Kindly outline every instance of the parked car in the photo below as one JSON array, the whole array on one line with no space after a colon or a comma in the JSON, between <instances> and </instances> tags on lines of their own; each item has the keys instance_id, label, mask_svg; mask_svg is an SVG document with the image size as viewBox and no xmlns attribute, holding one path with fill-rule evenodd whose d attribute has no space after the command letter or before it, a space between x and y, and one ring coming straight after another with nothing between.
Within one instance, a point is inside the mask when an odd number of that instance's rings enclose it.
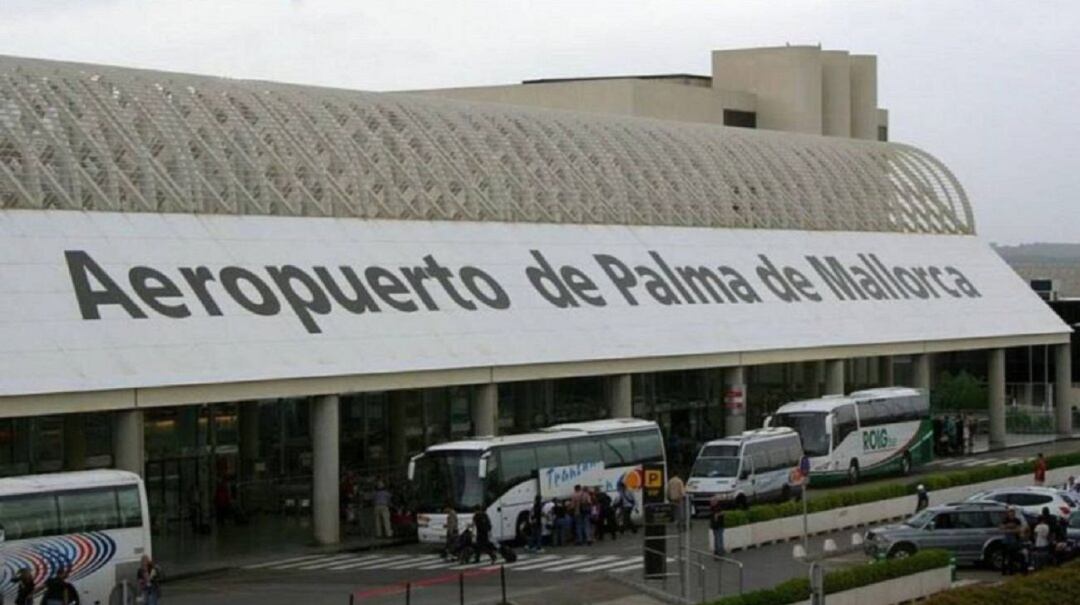
<instances>
[{"instance_id":1,"label":"parked car","mask_svg":"<svg viewBox=\"0 0 1080 605\"><path fill-rule=\"evenodd\" d=\"M969 497L967 502L990 501L1011 505L1028 517L1041 515L1043 507L1047 508L1062 519L1068 519L1075 510L1080 509L1075 496L1063 490L1047 487L1020 487L998 488L979 492Z\"/></svg>"},{"instance_id":2,"label":"parked car","mask_svg":"<svg viewBox=\"0 0 1080 605\"><path fill-rule=\"evenodd\" d=\"M937 506L925 509L902 523L873 529L867 532L864 544L864 551L871 556L883 555L892 558L907 557L922 549L941 549L951 552L956 558L958 564L984 564L1000 570L1005 552L1003 541L1005 533L999 527L1005 518L1007 506L998 502L978 502L964 502ZM1022 515L1018 515L1022 524L1027 524Z\"/></svg>"}]
</instances>

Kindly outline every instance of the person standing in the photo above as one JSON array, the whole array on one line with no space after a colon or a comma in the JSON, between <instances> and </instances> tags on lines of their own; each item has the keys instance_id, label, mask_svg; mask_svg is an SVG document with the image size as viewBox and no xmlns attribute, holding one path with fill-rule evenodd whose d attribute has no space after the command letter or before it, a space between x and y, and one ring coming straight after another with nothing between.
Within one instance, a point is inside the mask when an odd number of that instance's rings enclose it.
<instances>
[{"instance_id":1,"label":"person standing","mask_svg":"<svg viewBox=\"0 0 1080 605\"><path fill-rule=\"evenodd\" d=\"M974 454L974 447L976 423L973 414L967 414L964 420L966 428L965 432L967 440L965 446L967 455Z\"/></svg>"},{"instance_id":2,"label":"person standing","mask_svg":"<svg viewBox=\"0 0 1080 605\"><path fill-rule=\"evenodd\" d=\"M725 554L724 545L724 535L725 523L724 512L720 498L714 495L710 500L710 529L714 538L713 553L717 556L722 556Z\"/></svg>"},{"instance_id":3,"label":"person standing","mask_svg":"<svg viewBox=\"0 0 1080 605\"><path fill-rule=\"evenodd\" d=\"M452 502L447 502L445 509L446 517L446 544L444 552L444 557L450 557L456 551L456 547L459 537L459 523L457 514Z\"/></svg>"},{"instance_id":4,"label":"person standing","mask_svg":"<svg viewBox=\"0 0 1080 605\"><path fill-rule=\"evenodd\" d=\"M917 487L917 502L915 512L918 512L928 507L929 502L928 497L928 492L923 484L919 484Z\"/></svg>"},{"instance_id":5,"label":"person standing","mask_svg":"<svg viewBox=\"0 0 1080 605\"><path fill-rule=\"evenodd\" d=\"M553 514L555 521L555 526L553 544L556 546L562 546L571 539L572 525L571 511L572 507L570 499L562 500L554 499Z\"/></svg>"},{"instance_id":6,"label":"person standing","mask_svg":"<svg viewBox=\"0 0 1080 605\"><path fill-rule=\"evenodd\" d=\"M678 530L681 531L686 521L684 517L685 486L681 478L677 475L673 475L667 485L667 491L668 501L673 505L674 511L673 517Z\"/></svg>"},{"instance_id":7,"label":"person standing","mask_svg":"<svg viewBox=\"0 0 1080 605\"><path fill-rule=\"evenodd\" d=\"M80 598L78 592L72 584L67 581L69 569L65 566L57 569L55 576L46 581L45 588L40 601L41 605L80 605Z\"/></svg>"},{"instance_id":8,"label":"person standing","mask_svg":"<svg viewBox=\"0 0 1080 605\"><path fill-rule=\"evenodd\" d=\"M606 533L613 540L617 538L616 521L616 517L612 499L607 493L600 488L597 488L595 494L596 505L595 506L598 510L598 521L596 527L596 536L598 541L603 539Z\"/></svg>"},{"instance_id":9,"label":"person standing","mask_svg":"<svg viewBox=\"0 0 1080 605\"><path fill-rule=\"evenodd\" d=\"M161 593L160 586L160 570L152 560L149 555L144 554L141 559L140 567L137 573L137 579L140 591L143 597L142 605L158 605Z\"/></svg>"},{"instance_id":10,"label":"person standing","mask_svg":"<svg viewBox=\"0 0 1080 605\"><path fill-rule=\"evenodd\" d=\"M1051 519L1047 508L1043 508L1043 513L1039 518L1034 529L1034 555L1032 558L1032 565L1035 570L1040 569L1045 565L1049 558L1050 553Z\"/></svg>"},{"instance_id":11,"label":"person standing","mask_svg":"<svg viewBox=\"0 0 1080 605\"><path fill-rule=\"evenodd\" d=\"M225 475L222 475L217 484L214 495L215 515L215 519L219 526L223 526L232 513L232 495L228 479Z\"/></svg>"},{"instance_id":12,"label":"person standing","mask_svg":"<svg viewBox=\"0 0 1080 605\"><path fill-rule=\"evenodd\" d=\"M1022 565L1021 544L1021 533L1022 525L1014 509L1011 505L1006 512L1006 517L998 528L1004 533L1003 542L1005 549L1001 570L1002 575L1012 575L1016 570L1018 565Z\"/></svg>"},{"instance_id":13,"label":"person standing","mask_svg":"<svg viewBox=\"0 0 1080 605\"><path fill-rule=\"evenodd\" d=\"M392 500L392 495L386 488L382 481L378 481L372 499L375 521L375 534L377 538L391 538L393 535L390 514L390 507Z\"/></svg>"},{"instance_id":14,"label":"person standing","mask_svg":"<svg viewBox=\"0 0 1080 605\"><path fill-rule=\"evenodd\" d=\"M17 585L17 590L14 605L33 605L33 596L36 588L31 570L26 567L19 569L17 575L13 580Z\"/></svg>"},{"instance_id":15,"label":"person standing","mask_svg":"<svg viewBox=\"0 0 1080 605\"><path fill-rule=\"evenodd\" d=\"M1046 473L1048 469L1047 463L1044 457L1043 453L1039 452L1034 463L1034 484L1037 486L1044 486L1046 478Z\"/></svg>"},{"instance_id":16,"label":"person standing","mask_svg":"<svg viewBox=\"0 0 1080 605\"><path fill-rule=\"evenodd\" d=\"M583 489L581 485L575 485L574 489L574 493L571 499L571 505L574 521L575 541L575 545L581 546L582 545L591 544L590 515L591 504L588 491Z\"/></svg>"}]
</instances>

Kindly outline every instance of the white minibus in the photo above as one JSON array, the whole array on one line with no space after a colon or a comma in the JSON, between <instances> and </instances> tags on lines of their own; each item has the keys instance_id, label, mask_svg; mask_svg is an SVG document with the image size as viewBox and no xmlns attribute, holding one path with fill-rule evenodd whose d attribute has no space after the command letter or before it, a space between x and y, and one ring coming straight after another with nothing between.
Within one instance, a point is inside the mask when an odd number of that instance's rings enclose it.
<instances>
[{"instance_id":1,"label":"white minibus","mask_svg":"<svg viewBox=\"0 0 1080 605\"><path fill-rule=\"evenodd\" d=\"M803 452L798 434L790 428L767 428L746 431L739 435L711 441L702 446L691 470L687 484L687 491L695 513L705 513L713 497L719 497L725 505L745 508L753 503L791 499L801 489L794 482L793 472L799 465Z\"/></svg>"}]
</instances>

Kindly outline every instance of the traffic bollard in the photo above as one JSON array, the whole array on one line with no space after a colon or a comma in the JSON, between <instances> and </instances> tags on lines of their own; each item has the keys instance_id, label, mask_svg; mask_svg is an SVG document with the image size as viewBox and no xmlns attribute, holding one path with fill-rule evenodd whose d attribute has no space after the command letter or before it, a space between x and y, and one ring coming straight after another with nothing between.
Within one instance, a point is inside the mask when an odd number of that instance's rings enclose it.
<instances>
[{"instance_id":1,"label":"traffic bollard","mask_svg":"<svg viewBox=\"0 0 1080 605\"><path fill-rule=\"evenodd\" d=\"M406 597L405 601L406 605L410 605L411 601L411 583L407 582L405 586Z\"/></svg>"},{"instance_id":2,"label":"traffic bollard","mask_svg":"<svg viewBox=\"0 0 1080 605\"><path fill-rule=\"evenodd\" d=\"M506 584L505 565L501 565L500 568L501 597L501 605L506 605L507 601L506 594Z\"/></svg>"},{"instance_id":3,"label":"traffic bollard","mask_svg":"<svg viewBox=\"0 0 1080 605\"><path fill-rule=\"evenodd\" d=\"M465 605L464 584L464 574L463 572L459 574L459 601L460 605Z\"/></svg>"}]
</instances>

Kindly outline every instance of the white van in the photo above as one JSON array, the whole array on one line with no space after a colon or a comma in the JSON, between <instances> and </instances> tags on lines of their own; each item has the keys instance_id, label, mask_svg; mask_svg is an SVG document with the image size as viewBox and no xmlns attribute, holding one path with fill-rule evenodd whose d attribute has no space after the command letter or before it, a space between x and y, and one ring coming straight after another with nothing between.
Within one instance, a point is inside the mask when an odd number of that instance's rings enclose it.
<instances>
[{"instance_id":1,"label":"white van","mask_svg":"<svg viewBox=\"0 0 1080 605\"><path fill-rule=\"evenodd\" d=\"M708 442L701 448L690 473L687 488L695 512L707 512L711 498L718 496L729 506L744 508L754 503L772 500L785 500L794 497L801 488L792 484L793 471L798 468L803 452L798 433L787 426L746 431L739 435Z\"/></svg>"}]
</instances>

